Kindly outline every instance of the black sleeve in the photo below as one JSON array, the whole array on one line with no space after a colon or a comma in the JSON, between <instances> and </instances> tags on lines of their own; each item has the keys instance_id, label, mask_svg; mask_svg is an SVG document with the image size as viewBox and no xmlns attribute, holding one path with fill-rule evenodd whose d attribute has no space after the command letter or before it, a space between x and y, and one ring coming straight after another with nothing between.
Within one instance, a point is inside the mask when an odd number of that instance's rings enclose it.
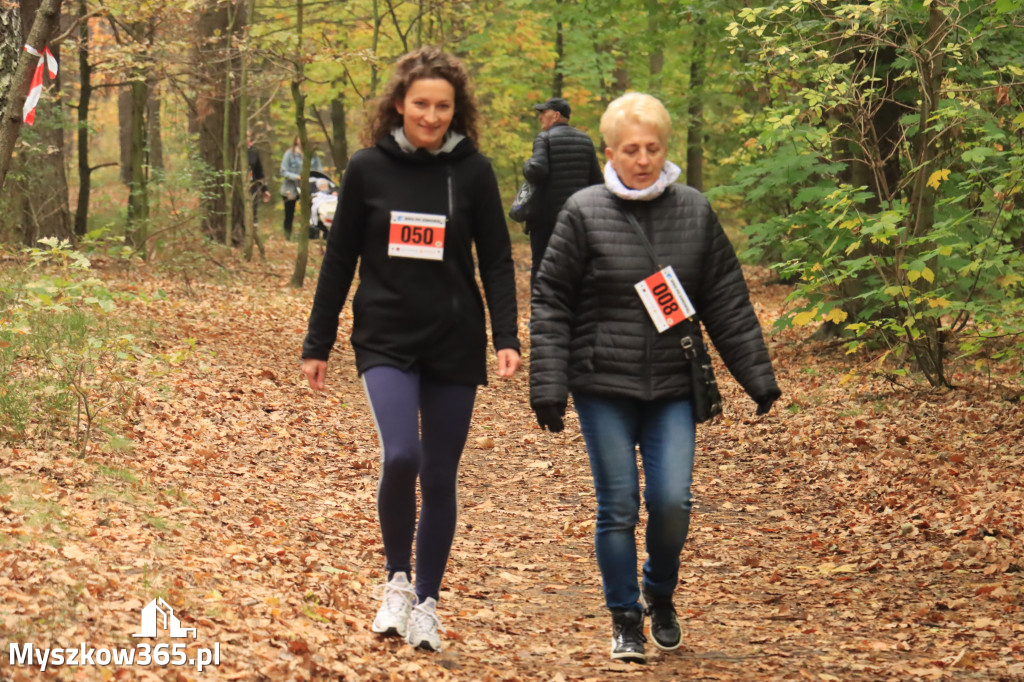
<instances>
[{"instance_id":1,"label":"black sleeve","mask_svg":"<svg viewBox=\"0 0 1024 682\"><path fill-rule=\"evenodd\" d=\"M253 192L260 193L266 188L265 179L265 175L260 154L256 148L250 148L248 151L248 161L251 173L251 189Z\"/></svg>"},{"instance_id":2,"label":"black sleeve","mask_svg":"<svg viewBox=\"0 0 1024 682\"><path fill-rule=\"evenodd\" d=\"M779 392L759 321L753 307L739 261L729 240L713 211L709 207L707 228L710 232L710 247L702 269L699 301L695 302L698 312L711 339L730 372L755 401L771 395L778 396Z\"/></svg>"},{"instance_id":3,"label":"black sleeve","mask_svg":"<svg viewBox=\"0 0 1024 682\"><path fill-rule=\"evenodd\" d=\"M348 294L362 248L366 216L363 187L357 160L354 156L344 175L332 228L329 233L325 254L321 267L301 357L326 360L336 340L339 316Z\"/></svg>"},{"instance_id":4,"label":"black sleeve","mask_svg":"<svg viewBox=\"0 0 1024 682\"><path fill-rule=\"evenodd\" d=\"M571 197L560 213L539 268L531 297L530 340L530 405L566 405L568 397L568 369L572 323L579 293L579 287L586 269L586 234L580 213Z\"/></svg>"},{"instance_id":5,"label":"black sleeve","mask_svg":"<svg viewBox=\"0 0 1024 682\"><path fill-rule=\"evenodd\" d=\"M550 166L549 153L547 141L547 134L544 130L536 136L533 143L533 150L532 157L525 162L523 169L523 173L526 180L536 185L544 183L550 174Z\"/></svg>"},{"instance_id":6,"label":"black sleeve","mask_svg":"<svg viewBox=\"0 0 1024 682\"><path fill-rule=\"evenodd\" d=\"M497 180L492 167L488 162L485 170L479 178L479 193L474 204L474 236L480 273L491 321L493 343L496 350L511 348L519 352L518 326L515 274L508 228L506 223Z\"/></svg>"}]
</instances>

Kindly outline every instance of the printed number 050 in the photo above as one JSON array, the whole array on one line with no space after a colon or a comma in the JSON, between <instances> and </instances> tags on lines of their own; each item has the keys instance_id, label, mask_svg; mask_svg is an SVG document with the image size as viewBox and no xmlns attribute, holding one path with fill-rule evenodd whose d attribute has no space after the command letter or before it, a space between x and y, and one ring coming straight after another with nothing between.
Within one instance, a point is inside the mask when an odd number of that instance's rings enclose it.
<instances>
[{"instance_id":1,"label":"printed number 050","mask_svg":"<svg viewBox=\"0 0 1024 682\"><path fill-rule=\"evenodd\" d=\"M434 229L429 227L403 225L401 229L401 240L403 243L416 244L431 244L434 240Z\"/></svg>"}]
</instances>

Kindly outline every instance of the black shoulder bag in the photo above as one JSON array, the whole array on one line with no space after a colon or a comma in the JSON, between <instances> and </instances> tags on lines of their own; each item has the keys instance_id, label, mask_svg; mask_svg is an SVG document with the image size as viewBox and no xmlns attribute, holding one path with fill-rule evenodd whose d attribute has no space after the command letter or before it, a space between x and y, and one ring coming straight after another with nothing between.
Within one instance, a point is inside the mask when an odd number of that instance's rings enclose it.
<instances>
[{"instance_id":1,"label":"black shoulder bag","mask_svg":"<svg viewBox=\"0 0 1024 682\"><path fill-rule=\"evenodd\" d=\"M525 223L532 218L536 217L537 210L538 196L541 188L528 180L524 180L513 201L508 214L511 219L517 222ZM548 151L548 158L550 164L550 145L547 136L544 137L545 145Z\"/></svg>"},{"instance_id":2,"label":"black shoulder bag","mask_svg":"<svg viewBox=\"0 0 1024 682\"><path fill-rule=\"evenodd\" d=\"M689 324L692 331L681 338L680 342L684 355L690 362L691 385L691 402L695 423L704 423L722 414L722 399L713 370L711 359L703 340L699 319L695 314L681 324ZM635 217L623 207L622 211L642 242L652 262L658 270L662 269L651 244Z\"/></svg>"}]
</instances>

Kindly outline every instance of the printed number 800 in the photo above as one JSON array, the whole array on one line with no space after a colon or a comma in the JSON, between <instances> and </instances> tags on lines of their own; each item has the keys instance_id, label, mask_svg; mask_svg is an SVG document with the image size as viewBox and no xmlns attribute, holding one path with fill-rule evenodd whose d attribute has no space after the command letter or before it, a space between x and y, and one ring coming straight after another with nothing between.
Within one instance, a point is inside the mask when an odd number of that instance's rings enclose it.
<instances>
[{"instance_id":1,"label":"printed number 800","mask_svg":"<svg viewBox=\"0 0 1024 682\"><path fill-rule=\"evenodd\" d=\"M679 306L667 284L663 282L652 288L652 293L656 298L656 300L664 315L669 315L679 310Z\"/></svg>"}]
</instances>

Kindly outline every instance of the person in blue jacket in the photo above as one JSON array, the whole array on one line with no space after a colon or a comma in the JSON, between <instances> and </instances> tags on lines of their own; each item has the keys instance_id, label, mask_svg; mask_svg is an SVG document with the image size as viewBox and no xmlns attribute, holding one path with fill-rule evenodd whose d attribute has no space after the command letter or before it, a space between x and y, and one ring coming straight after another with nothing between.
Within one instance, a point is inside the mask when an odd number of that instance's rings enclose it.
<instances>
[{"instance_id":1,"label":"person in blue jacket","mask_svg":"<svg viewBox=\"0 0 1024 682\"><path fill-rule=\"evenodd\" d=\"M296 205L301 195L300 188L303 154L300 139L297 135L293 141L293 145L284 153L280 168L280 174L282 178L280 192L284 202L284 215L283 230L287 240L291 240ZM320 160L315 154L311 160L311 170L322 171L322 165Z\"/></svg>"},{"instance_id":2,"label":"person in blue jacket","mask_svg":"<svg viewBox=\"0 0 1024 682\"><path fill-rule=\"evenodd\" d=\"M352 346L383 450L377 503L386 560L387 583L381 586L382 601L371 630L382 635L404 636L412 646L436 651L441 649L437 601L456 525L456 488L459 460L467 438L477 386L487 384L485 297L500 377L511 377L520 365L515 280L510 240L497 181L490 163L476 148L476 111L465 68L457 59L432 46L402 56L370 122L366 140L373 145L354 153L346 169L302 349L303 369L313 390L324 389L329 353L336 339L339 317L358 265L359 283L353 299ZM476 283L475 248L484 297ZM416 481L420 484L421 502L417 520ZM415 584L410 580L415 539Z\"/></svg>"}]
</instances>

